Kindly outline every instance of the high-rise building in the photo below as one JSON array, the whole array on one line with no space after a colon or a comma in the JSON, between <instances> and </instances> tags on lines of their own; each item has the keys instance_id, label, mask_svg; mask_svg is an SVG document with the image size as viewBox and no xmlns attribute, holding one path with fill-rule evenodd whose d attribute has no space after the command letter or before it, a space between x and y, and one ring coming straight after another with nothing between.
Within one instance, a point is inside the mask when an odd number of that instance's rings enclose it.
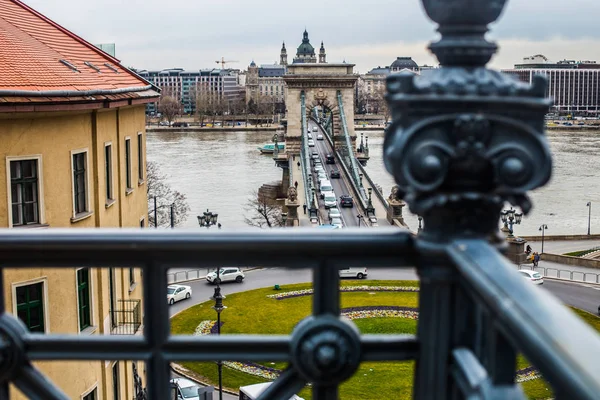
<instances>
[{"instance_id":1,"label":"high-rise building","mask_svg":"<svg viewBox=\"0 0 600 400\"><path fill-rule=\"evenodd\" d=\"M586 61L564 60L556 62L552 62L542 55L536 55L524 58L522 63L516 64L513 69L506 69L501 71L516 77L524 82L532 83L534 75L544 75L548 81L547 96L553 99L553 110L557 112L576 113L588 113L597 114L600 110L600 65L593 61Z\"/></svg>"}]
</instances>

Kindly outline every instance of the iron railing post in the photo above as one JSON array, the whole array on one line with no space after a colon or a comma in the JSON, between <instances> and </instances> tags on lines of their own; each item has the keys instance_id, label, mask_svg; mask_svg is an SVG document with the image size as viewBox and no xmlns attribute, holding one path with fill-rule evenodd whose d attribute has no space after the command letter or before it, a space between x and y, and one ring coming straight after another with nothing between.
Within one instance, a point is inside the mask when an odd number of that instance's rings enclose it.
<instances>
[{"instance_id":1,"label":"iron railing post","mask_svg":"<svg viewBox=\"0 0 600 400\"><path fill-rule=\"evenodd\" d=\"M421 281L418 333L421 345L415 376L414 396L418 399L434 399L449 398L449 392L458 400L469 396L467 386L455 384L465 371L459 371L450 379L454 351L460 346L466 352L459 352L461 362L471 362L473 353L479 366L486 369L492 386L514 387L515 351L495 324L494 317L478 313L476 303L463 285L455 266L450 264L440 250L446 243L464 237L490 239L500 248L506 247L498 231L499 216L505 200L527 212L532 208L525 192L547 184L551 174L551 156L544 135L544 117L551 103L546 97L546 78L535 76L532 86L485 67L498 47L485 39L488 26L500 16L507 0L456 0L452 1L422 0L426 14L439 25L440 40L429 47L439 60L442 67L419 74L404 72L387 77L387 98L394 122L387 127L384 147L386 168L393 174L399 189L399 197L405 200L413 213L423 217L425 223L418 242L422 256L418 271Z\"/></svg>"}]
</instances>

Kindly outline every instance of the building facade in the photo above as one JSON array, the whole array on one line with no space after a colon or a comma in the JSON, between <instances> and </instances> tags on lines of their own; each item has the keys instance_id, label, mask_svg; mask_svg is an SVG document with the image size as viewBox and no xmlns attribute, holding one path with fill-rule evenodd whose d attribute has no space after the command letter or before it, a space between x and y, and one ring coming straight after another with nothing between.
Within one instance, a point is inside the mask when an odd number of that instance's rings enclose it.
<instances>
[{"instance_id":1,"label":"building facade","mask_svg":"<svg viewBox=\"0 0 600 400\"><path fill-rule=\"evenodd\" d=\"M501 71L512 75L524 82L531 83L535 75L544 75L548 81L547 96L554 100L553 110L560 113L592 114L597 115L600 110L600 65L593 61L585 61L565 60L554 63L550 61L543 54L524 58L522 64L516 64L514 68Z\"/></svg>"},{"instance_id":2,"label":"building facade","mask_svg":"<svg viewBox=\"0 0 600 400\"><path fill-rule=\"evenodd\" d=\"M147 224L145 105L159 97L151 84L121 65L119 61L18 1L0 0L0 21L5 29L0 42L23 51L7 54L0 62L0 70L9 70L13 73L0 76L0 182L0 227L16 230L30 229L111 227L116 228L144 228ZM83 336L140 333L143 321L142 287L139 270L132 268L56 268L4 269L5 308L19 317L30 331L37 333L64 333ZM116 361L96 362L41 362L36 364L45 375L62 389L68 398L86 400L135 398L144 366L130 362ZM13 390L10 399L23 399L22 394Z\"/></svg>"},{"instance_id":3,"label":"building facade","mask_svg":"<svg viewBox=\"0 0 600 400\"><path fill-rule=\"evenodd\" d=\"M357 83L355 96L356 102L356 108L359 113L379 113L381 108L383 108L385 89L386 91L386 79L391 74L406 71L421 75L421 71L434 68L426 65L420 66L410 57L398 57L388 66L383 67L379 66L374 68L365 74L361 74Z\"/></svg>"},{"instance_id":4,"label":"building facade","mask_svg":"<svg viewBox=\"0 0 600 400\"><path fill-rule=\"evenodd\" d=\"M139 75L146 79L161 89L161 94L176 98L182 104L183 114L194 114L197 110L198 102L205 100L210 103L221 102L226 109L231 103L240 99L240 94L245 92L240 84L239 71L230 69L211 69L195 71L186 71L180 68L174 68L158 71L138 70ZM147 106L147 113L157 113L157 103L152 103Z\"/></svg>"}]
</instances>

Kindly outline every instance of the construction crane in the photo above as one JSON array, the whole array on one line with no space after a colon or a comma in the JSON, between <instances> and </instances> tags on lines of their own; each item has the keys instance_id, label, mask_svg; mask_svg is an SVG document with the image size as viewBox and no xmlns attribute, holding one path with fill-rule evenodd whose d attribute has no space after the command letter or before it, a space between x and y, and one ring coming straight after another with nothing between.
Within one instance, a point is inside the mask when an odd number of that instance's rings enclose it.
<instances>
[{"instance_id":1,"label":"construction crane","mask_svg":"<svg viewBox=\"0 0 600 400\"><path fill-rule=\"evenodd\" d=\"M221 69L225 69L225 64L227 63L231 63L238 62L240 61L232 60L225 60L223 56L220 61L215 61L217 64L221 64Z\"/></svg>"}]
</instances>

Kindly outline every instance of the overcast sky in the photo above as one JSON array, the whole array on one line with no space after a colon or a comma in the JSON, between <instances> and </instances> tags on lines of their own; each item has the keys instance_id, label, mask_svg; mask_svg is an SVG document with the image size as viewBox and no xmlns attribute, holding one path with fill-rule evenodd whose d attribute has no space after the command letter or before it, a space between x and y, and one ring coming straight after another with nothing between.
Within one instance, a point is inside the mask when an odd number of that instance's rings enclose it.
<instances>
[{"instance_id":1,"label":"overcast sky","mask_svg":"<svg viewBox=\"0 0 600 400\"><path fill-rule=\"evenodd\" d=\"M215 60L235 60L228 67L245 69L253 58L258 64L278 62L281 43L285 41L290 63L307 27L312 45L318 49L323 39L329 62L345 61L357 64L356 70L362 73L374 67L388 65L398 56L411 56L419 64L433 64L435 60L426 49L427 42L435 37L435 27L422 12L419 0L332 0L326 1L246 0L22 0L27 4L92 43L116 43L116 55L125 65L140 69L159 69L178 67L193 70L216 67ZM510 0L499 25L492 27L491 37L498 39L501 49L491 64L497 68L508 68L526 56L542 53L555 62L562 59L590 59L600 61L600 0Z\"/></svg>"}]
</instances>

